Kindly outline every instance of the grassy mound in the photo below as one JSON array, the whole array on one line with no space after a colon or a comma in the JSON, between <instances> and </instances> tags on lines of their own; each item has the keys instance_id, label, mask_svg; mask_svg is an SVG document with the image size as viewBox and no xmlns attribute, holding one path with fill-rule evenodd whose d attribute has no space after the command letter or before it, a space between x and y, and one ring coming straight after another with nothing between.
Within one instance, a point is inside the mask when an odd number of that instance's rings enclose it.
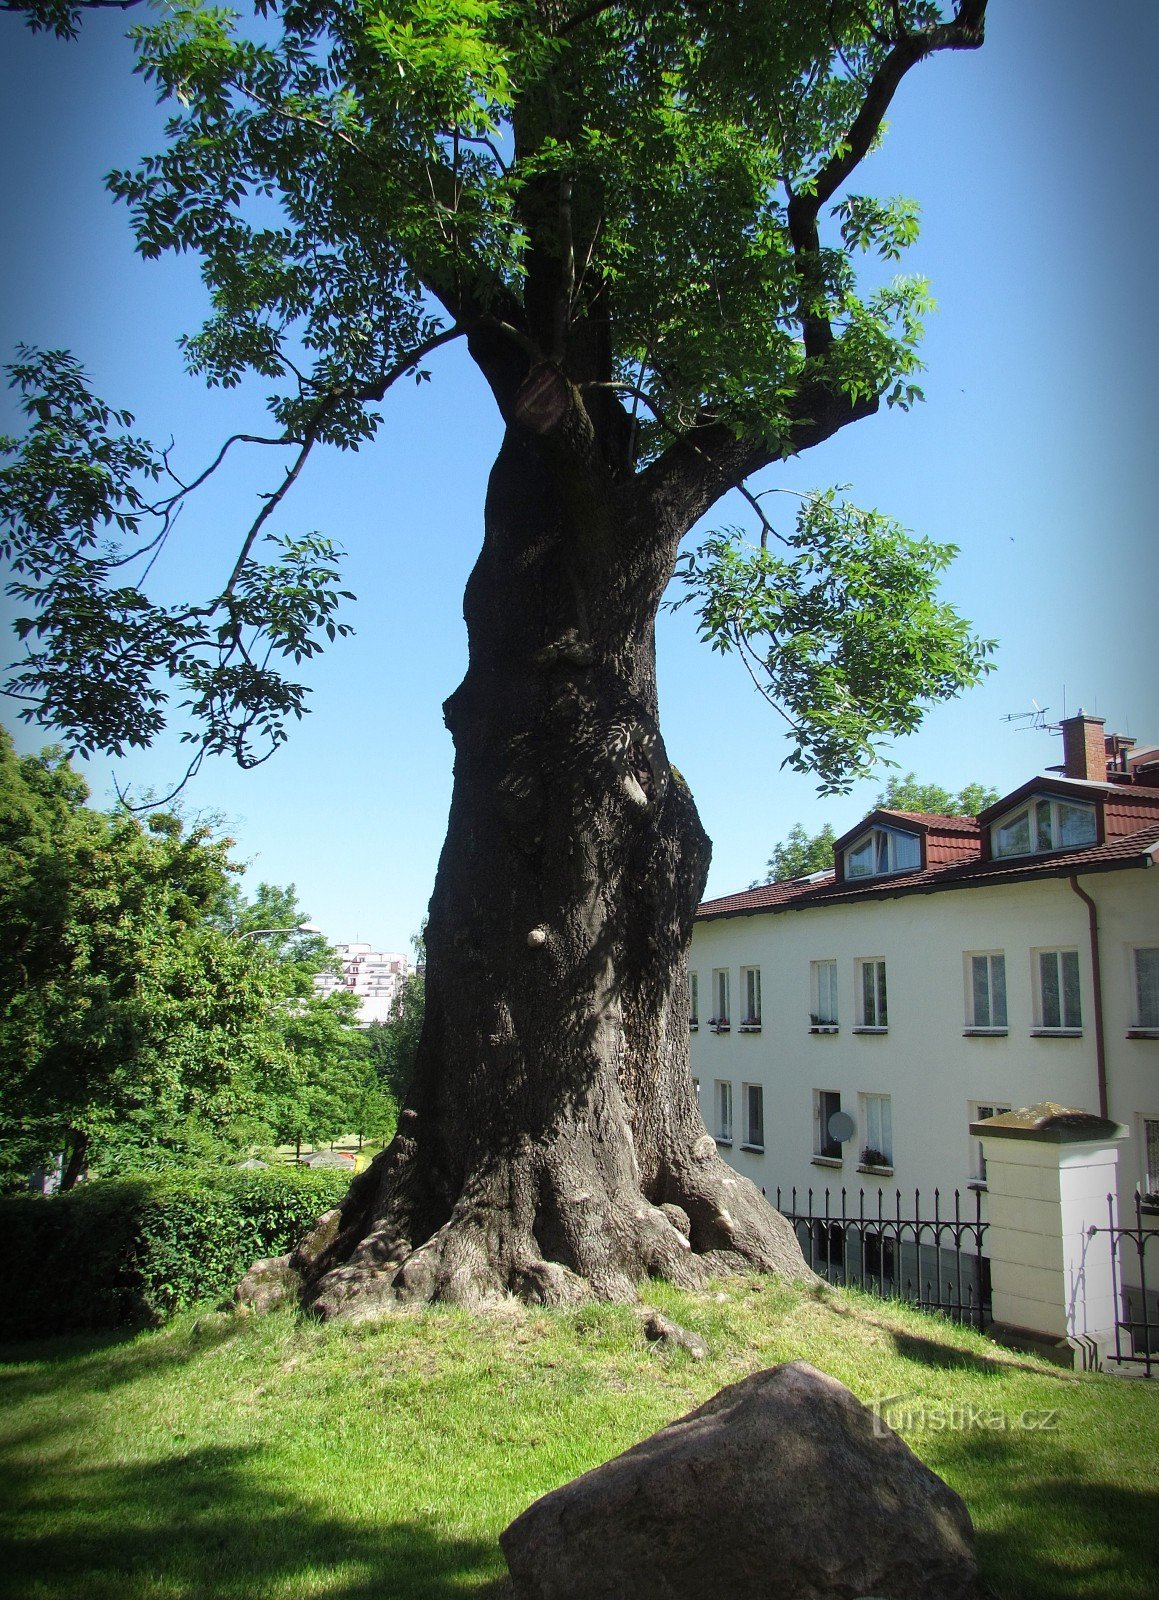
<instances>
[{"instance_id":1,"label":"grassy mound","mask_svg":"<svg viewBox=\"0 0 1159 1600\"><path fill-rule=\"evenodd\" d=\"M616 1453L753 1370L800 1356L838 1377L866 1401L879 1400L912 1447L965 1497L976 1523L981 1570L996 1600L1152 1600L1159 1386L1063 1373L923 1314L850 1292L805 1292L737 1278L702 1296L650 1285L649 1301L709 1342L707 1360L645 1342L633 1308L600 1306L548 1313L517 1307L482 1319L433 1308L363 1325L323 1327L281 1313L260 1320L185 1313L164 1329L124 1339L61 1340L3 1351L0 1434L9 1540L5 1593L21 1600L305 1600L436 1600L505 1593L497 1533L535 1497ZM745 1536L743 1528L721 1527L721 1539Z\"/></svg>"}]
</instances>

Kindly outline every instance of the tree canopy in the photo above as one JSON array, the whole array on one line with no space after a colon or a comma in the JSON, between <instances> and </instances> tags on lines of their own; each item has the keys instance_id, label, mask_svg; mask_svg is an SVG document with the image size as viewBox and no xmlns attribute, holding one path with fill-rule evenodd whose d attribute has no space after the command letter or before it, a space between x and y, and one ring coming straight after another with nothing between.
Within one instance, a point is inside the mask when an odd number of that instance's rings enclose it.
<instances>
[{"instance_id":1,"label":"tree canopy","mask_svg":"<svg viewBox=\"0 0 1159 1600\"><path fill-rule=\"evenodd\" d=\"M134 28L140 70L171 110L164 150L109 178L145 256L188 251L200 257L211 310L183 342L187 368L215 387L256 377L268 390L271 430L232 437L206 469L178 476L167 451L134 434L131 415L94 397L76 356L25 349L9 370L30 424L24 441L0 441L14 462L0 473L0 549L12 564L24 651L6 683L27 714L80 748L124 753L167 725L175 683L195 751L229 751L245 766L272 753L307 700L292 670L345 629L336 545L316 532L271 535L270 522L316 445L357 450L380 431L382 398L402 378L424 381L438 346L464 338L507 420L541 435L557 430L616 480L634 481L633 504L666 548L673 514L686 526L760 468L808 448L885 403L906 407L918 397L918 345L930 291L920 278L885 275L918 233L914 202L859 194L849 187L906 72L930 53L980 44L985 0L959 0L948 16L929 0L607 0L391 0L370 14L355 0L262 5L249 17L186 0ZM989 647L934 595L951 552L826 492L808 498L787 530L747 488L754 542L731 526L688 555L682 571L713 647L736 651L791 730L790 762L838 789L871 766L882 736L914 728L922 704L946 698L984 671ZM141 579L187 498L232 449L271 449L285 461L217 589L176 605L150 601ZM32 0L33 24L74 33L84 5Z\"/></svg>"}]
</instances>

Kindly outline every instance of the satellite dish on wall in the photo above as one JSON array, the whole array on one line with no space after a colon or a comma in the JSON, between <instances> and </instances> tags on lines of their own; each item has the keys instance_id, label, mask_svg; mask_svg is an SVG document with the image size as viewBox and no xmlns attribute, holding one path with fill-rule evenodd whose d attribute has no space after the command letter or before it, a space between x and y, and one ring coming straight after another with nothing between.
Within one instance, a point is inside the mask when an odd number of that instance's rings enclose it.
<instances>
[{"instance_id":1,"label":"satellite dish on wall","mask_svg":"<svg viewBox=\"0 0 1159 1600\"><path fill-rule=\"evenodd\" d=\"M827 1130L830 1137L834 1140L841 1143L847 1142L852 1137L856 1130L856 1123L849 1113L839 1110L830 1115L827 1125Z\"/></svg>"}]
</instances>

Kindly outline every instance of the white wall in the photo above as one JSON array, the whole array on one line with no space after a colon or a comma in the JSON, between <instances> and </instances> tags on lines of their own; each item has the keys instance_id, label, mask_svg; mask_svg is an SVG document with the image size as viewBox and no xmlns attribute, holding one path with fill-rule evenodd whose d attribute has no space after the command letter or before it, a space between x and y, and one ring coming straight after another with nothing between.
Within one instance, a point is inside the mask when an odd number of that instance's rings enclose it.
<instances>
[{"instance_id":1,"label":"white wall","mask_svg":"<svg viewBox=\"0 0 1159 1600\"><path fill-rule=\"evenodd\" d=\"M802 1208L805 1190L864 1190L873 1209L880 1189L891 1212L900 1189L904 1214L920 1188L923 1214L936 1188L949 1197L974 1177L968 1125L975 1102L1021 1106L1047 1100L1098 1110L1095 1019L1087 908L1063 878L1030 881L698 922L689 967L699 975L699 1028L692 1040L692 1064L707 1125L714 1134L713 1081L724 1078L734 1085L734 1141L726 1159L784 1204L795 1185ZM1130 1126L1133 1139L1121 1152L1120 1187L1130 1195L1140 1175L1141 1116L1159 1116L1159 1039L1127 1039L1132 999L1130 952L1135 944L1159 943L1159 871L1134 869L1079 878L1099 906L1110 1117ZM1046 947L1079 951L1083 1036L1032 1038L1035 951ZM1004 1037L965 1037L967 981L965 953L1004 951L1009 1031ZM857 1171L864 1136L858 1096L867 1093L891 1095L894 1175L885 1178ZM859 1125L837 1168L814 1163L813 1092L834 1089ZM860 957L886 960L890 1027L885 1035L855 1034L855 963ZM810 1034L810 961L829 958L838 960L839 1032L831 1036ZM764 1154L743 1151L743 1084L760 1083L764 1090ZM761 966L763 1027L756 1035L737 1032L742 1010L741 967ZM715 1036L706 1025L713 1011L712 972L720 966L730 969L731 1032Z\"/></svg>"}]
</instances>

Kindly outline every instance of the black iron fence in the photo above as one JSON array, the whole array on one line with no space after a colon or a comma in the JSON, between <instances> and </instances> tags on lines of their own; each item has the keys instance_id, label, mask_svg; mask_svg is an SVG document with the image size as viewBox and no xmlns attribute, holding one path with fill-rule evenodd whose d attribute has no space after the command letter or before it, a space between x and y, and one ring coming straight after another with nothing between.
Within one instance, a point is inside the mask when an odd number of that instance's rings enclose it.
<instances>
[{"instance_id":1,"label":"black iron fence","mask_svg":"<svg viewBox=\"0 0 1159 1600\"><path fill-rule=\"evenodd\" d=\"M821 1196L808 1189L802 1210L795 1187L786 1200L778 1187L774 1204L794 1226L807 1262L830 1283L858 1286L887 1298L896 1298L984 1329L991 1319L989 1263L982 1250L987 1224L981 1217L981 1191L970 1191L964 1204L959 1190L944 1214L941 1192L934 1190L932 1214L923 1215L920 1191L915 1189L912 1215L903 1214L900 1191L895 1194L894 1211L887 1210L880 1189L867 1209L865 1189L852 1198L844 1187L836 1197L827 1188Z\"/></svg>"},{"instance_id":2,"label":"black iron fence","mask_svg":"<svg viewBox=\"0 0 1159 1600\"><path fill-rule=\"evenodd\" d=\"M1135 1227L1125 1226L1116 1219L1116 1207L1113 1195L1107 1195L1108 1226L1089 1226L1088 1237L1107 1236L1110 1250L1114 1303L1120 1310L1115 1327L1115 1358L1118 1362L1141 1365L1147 1378L1159 1371L1159 1295L1148 1285L1147 1250L1159 1237L1159 1214L1136 1193L1134 1199ZM1152 1265L1152 1284L1159 1278L1159 1258L1158 1254Z\"/></svg>"}]
</instances>

